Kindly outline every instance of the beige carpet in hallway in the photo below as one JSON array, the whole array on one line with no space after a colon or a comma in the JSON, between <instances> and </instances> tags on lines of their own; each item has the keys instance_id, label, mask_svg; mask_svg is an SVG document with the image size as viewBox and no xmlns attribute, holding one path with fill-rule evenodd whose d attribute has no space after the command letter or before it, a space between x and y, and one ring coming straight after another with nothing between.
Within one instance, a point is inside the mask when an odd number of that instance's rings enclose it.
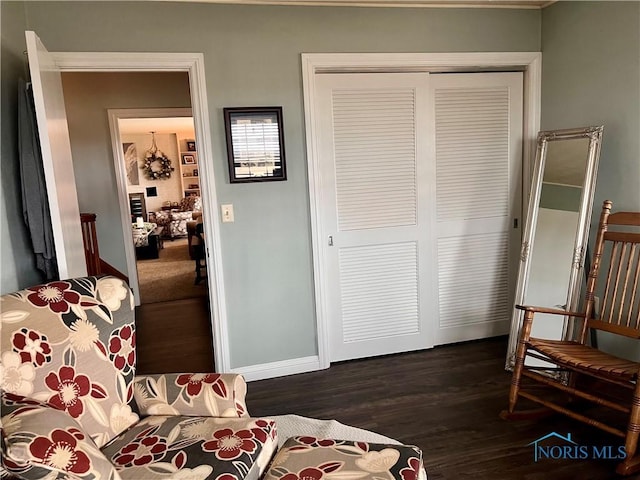
<instances>
[{"instance_id":1,"label":"beige carpet in hallway","mask_svg":"<svg viewBox=\"0 0 640 480\"><path fill-rule=\"evenodd\" d=\"M206 280L194 286L195 274L195 263L189 257L186 239L164 240L164 248L160 250L159 259L137 260L137 266L141 299L142 304L161 302L196 297L206 296L208 293Z\"/></svg>"}]
</instances>

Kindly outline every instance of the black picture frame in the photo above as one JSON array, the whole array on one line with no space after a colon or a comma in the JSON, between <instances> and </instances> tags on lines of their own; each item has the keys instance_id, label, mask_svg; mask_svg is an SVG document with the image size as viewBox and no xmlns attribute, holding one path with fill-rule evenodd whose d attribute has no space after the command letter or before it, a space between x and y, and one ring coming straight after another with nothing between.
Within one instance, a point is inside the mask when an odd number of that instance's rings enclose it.
<instances>
[{"instance_id":1,"label":"black picture frame","mask_svg":"<svg viewBox=\"0 0 640 480\"><path fill-rule=\"evenodd\" d=\"M182 164L185 165L196 165L195 156L191 154L182 154Z\"/></svg>"},{"instance_id":2,"label":"black picture frame","mask_svg":"<svg viewBox=\"0 0 640 480\"><path fill-rule=\"evenodd\" d=\"M193 140L188 140L186 141L187 149L188 151L192 151L195 152L196 150L196 142Z\"/></svg>"},{"instance_id":3,"label":"black picture frame","mask_svg":"<svg viewBox=\"0 0 640 480\"><path fill-rule=\"evenodd\" d=\"M224 117L230 183L240 183L274 181L283 181L287 179L285 158L282 107L228 107L223 109Z\"/></svg>"}]
</instances>

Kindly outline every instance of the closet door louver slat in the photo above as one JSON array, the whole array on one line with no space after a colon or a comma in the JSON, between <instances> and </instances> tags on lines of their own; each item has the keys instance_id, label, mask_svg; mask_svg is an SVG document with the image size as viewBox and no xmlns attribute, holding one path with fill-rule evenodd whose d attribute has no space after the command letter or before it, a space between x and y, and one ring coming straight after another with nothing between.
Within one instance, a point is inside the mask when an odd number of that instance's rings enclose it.
<instances>
[{"instance_id":1,"label":"closet door louver slat","mask_svg":"<svg viewBox=\"0 0 640 480\"><path fill-rule=\"evenodd\" d=\"M378 89L335 89L332 96L333 116L334 158L335 162L338 223L339 231L381 228L405 225L415 225L417 212L415 121L415 90L409 88L384 90ZM386 172L400 174L386 177Z\"/></svg>"},{"instance_id":2,"label":"closet door louver slat","mask_svg":"<svg viewBox=\"0 0 640 480\"><path fill-rule=\"evenodd\" d=\"M518 243L517 235L512 237L511 221L512 213L519 211L519 199L514 194L517 190L513 176L522 154L515 149L521 134L521 100L518 100L522 82L517 74L500 74L432 75L435 131L436 193L439 319L436 336L436 345L506 333L509 325L513 290L513 242Z\"/></svg>"},{"instance_id":3,"label":"closet door louver slat","mask_svg":"<svg viewBox=\"0 0 640 480\"><path fill-rule=\"evenodd\" d=\"M509 88L437 89L435 93L437 185L437 221L466 220L509 215ZM459 97L467 99L470 103L458 102Z\"/></svg>"},{"instance_id":4,"label":"closet door louver slat","mask_svg":"<svg viewBox=\"0 0 640 480\"><path fill-rule=\"evenodd\" d=\"M427 348L432 345L425 320L435 313L434 302L428 302L427 284L420 279L428 265L427 222L419 214L424 205L419 193L420 163L424 167L427 161L425 143L418 135L427 128L424 113L429 74L329 74L317 77L322 100L319 104L322 134L319 144L323 155L322 189L327 201L326 234L332 238L325 251L335 284L331 285L328 306L331 319L330 346L331 361L336 361Z\"/></svg>"},{"instance_id":5,"label":"closet door louver slat","mask_svg":"<svg viewBox=\"0 0 640 480\"><path fill-rule=\"evenodd\" d=\"M343 317L343 338L346 343L381 338L387 338L419 332L418 272L417 265L417 246L415 242L403 244L392 244L363 247L354 247L342 249L340 253L340 269Z\"/></svg>"}]
</instances>

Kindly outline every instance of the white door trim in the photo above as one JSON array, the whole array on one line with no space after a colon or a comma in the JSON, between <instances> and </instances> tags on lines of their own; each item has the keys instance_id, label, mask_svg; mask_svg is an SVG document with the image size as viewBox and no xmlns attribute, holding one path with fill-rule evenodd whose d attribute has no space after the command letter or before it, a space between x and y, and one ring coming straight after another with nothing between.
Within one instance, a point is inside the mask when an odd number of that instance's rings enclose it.
<instances>
[{"instance_id":1,"label":"white door trim","mask_svg":"<svg viewBox=\"0 0 640 480\"><path fill-rule=\"evenodd\" d=\"M220 235L220 220L218 211L211 131L209 120L207 89L205 78L204 57L202 53L81 52L52 52L57 65L62 72L128 72L133 71L188 72L190 85L192 110L196 135L202 152L200 165L200 174L207 187L202 189L204 228L209 244L207 255L209 294L216 372L230 372L230 356Z\"/></svg>"},{"instance_id":2,"label":"white door trim","mask_svg":"<svg viewBox=\"0 0 640 480\"><path fill-rule=\"evenodd\" d=\"M132 227L127 186L127 179L124 152L122 148L120 127L118 120L122 119L143 118L192 117L192 108L148 108L144 109L107 109L112 145L114 165L123 232L126 240L132 235ZM134 243L125 241L125 255L130 286L134 293L136 305L140 305L139 283L135 253Z\"/></svg>"},{"instance_id":3,"label":"white door trim","mask_svg":"<svg viewBox=\"0 0 640 480\"><path fill-rule=\"evenodd\" d=\"M301 54L302 67L306 141L312 239L317 337L320 368L328 368L330 364L328 332L327 304L328 276L325 271L324 240L321 236L321 207L324 202L332 200L325 197L320 180L316 117L314 102L316 92L315 75L325 73L383 72L438 72L480 70L490 71L510 69L524 72L524 121L523 182L528 182L535 152L535 141L540 123L541 83L541 68L542 54L538 52L483 52L479 53L374 53L367 54L347 53ZM527 209L525 198L523 208Z\"/></svg>"}]
</instances>

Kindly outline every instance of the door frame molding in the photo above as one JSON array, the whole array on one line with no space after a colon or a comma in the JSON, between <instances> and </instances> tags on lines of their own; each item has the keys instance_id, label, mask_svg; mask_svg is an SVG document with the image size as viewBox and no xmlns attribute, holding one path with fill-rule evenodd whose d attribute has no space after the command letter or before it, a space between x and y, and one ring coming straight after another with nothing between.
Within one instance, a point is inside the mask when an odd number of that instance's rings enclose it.
<instances>
[{"instance_id":1,"label":"door frame molding","mask_svg":"<svg viewBox=\"0 0 640 480\"><path fill-rule=\"evenodd\" d=\"M132 234L132 228L128 193L127 188L127 178L124 153L122 149L121 134L119 123L119 119L148 118L189 117L193 117L192 108L128 108L124 109L107 109L112 145L114 166L123 231L126 239L128 234ZM136 305L140 305L139 282L134 243L125 241L124 245L130 286L134 293Z\"/></svg>"},{"instance_id":2,"label":"door frame molding","mask_svg":"<svg viewBox=\"0 0 640 480\"><path fill-rule=\"evenodd\" d=\"M214 354L216 371L223 373L231 371L226 302L220 235L220 218L217 207L217 197L212 142L205 76L204 55L200 53L126 52L51 52L60 71L67 72L187 72L189 76L192 115L194 119L195 133L202 151L199 167L202 181L206 186L201 192L203 207L204 230L209 242L209 247L206 252L208 268L209 295Z\"/></svg>"},{"instance_id":3,"label":"door frame molding","mask_svg":"<svg viewBox=\"0 0 640 480\"><path fill-rule=\"evenodd\" d=\"M531 167L535 153L535 141L540 125L542 57L541 52L475 52L471 53L335 53L301 54L302 69L305 127L313 259L317 345L320 368L329 368L330 364L328 330L329 326L327 296L330 280L325 270L324 239L320 237L322 204L330 199L325 198L320 180L320 161L318 153L316 114L314 103L316 95L316 75L327 73L421 72L434 73L472 71L522 71L524 75L523 162L522 176L523 186L530 183ZM527 197L523 201L523 211L526 211Z\"/></svg>"}]
</instances>

